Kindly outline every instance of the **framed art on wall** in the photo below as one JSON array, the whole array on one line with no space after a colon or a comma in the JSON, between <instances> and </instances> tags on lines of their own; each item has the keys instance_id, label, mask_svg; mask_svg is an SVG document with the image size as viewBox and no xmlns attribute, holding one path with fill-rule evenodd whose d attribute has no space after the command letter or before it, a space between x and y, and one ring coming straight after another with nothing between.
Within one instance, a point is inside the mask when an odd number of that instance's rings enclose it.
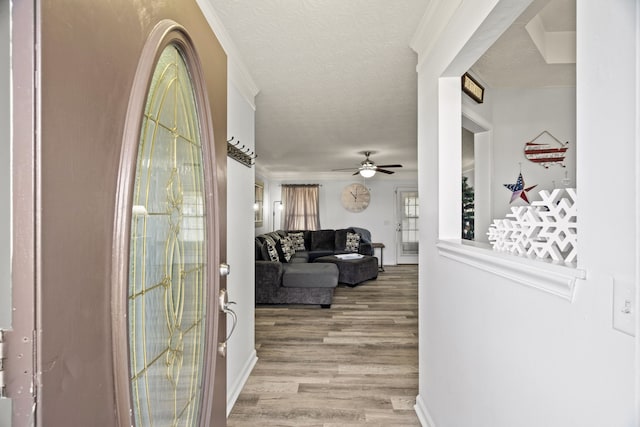
<instances>
[{"instance_id":1,"label":"framed art on wall","mask_svg":"<svg viewBox=\"0 0 640 427\"><path fill-rule=\"evenodd\" d=\"M254 218L255 227L262 227L263 223L264 189L264 184L260 180L255 182L254 206L255 220Z\"/></svg>"}]
</instances>

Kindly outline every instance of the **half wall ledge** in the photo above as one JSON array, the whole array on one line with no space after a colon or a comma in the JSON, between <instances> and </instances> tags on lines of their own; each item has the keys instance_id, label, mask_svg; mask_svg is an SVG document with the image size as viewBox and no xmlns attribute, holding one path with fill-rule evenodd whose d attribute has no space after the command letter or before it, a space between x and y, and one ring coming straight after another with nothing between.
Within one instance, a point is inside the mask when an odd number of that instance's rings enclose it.
<instances>
[{"instance_id":1,"label":"half wall ledge","mask_svg":"<svg viewBox=\"0 0 640 427\"><path fill-rule=\"evenodd\" d=\"M458 240L439 240L436 245L441 256L454 260L534 288L573 302L576 279L586 279L586 271L566 265L555 264L544 260L532 259L495 251L490 248L480 244L462 243Z\"/></svg>"}]
</instances>

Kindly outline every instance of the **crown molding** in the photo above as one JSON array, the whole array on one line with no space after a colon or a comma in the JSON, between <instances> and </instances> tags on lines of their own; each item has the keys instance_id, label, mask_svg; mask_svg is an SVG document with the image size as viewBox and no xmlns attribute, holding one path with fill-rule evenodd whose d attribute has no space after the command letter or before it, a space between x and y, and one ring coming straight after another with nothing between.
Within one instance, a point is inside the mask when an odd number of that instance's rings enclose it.
<instances>
[{"instance_id":1,"label":"crown molding","mask_svg":"<svg viewBox=\"0 0 640 427\"><path fill-rule=\"evenodd\" d=\"M437 42L439 38L462 3L462 0L430 0L425 12L409 45L418 55L418 70L421 66L421 64L431 51Z\"/></svg>"},{"instance_id":2,"label":"crown molding","mask_svg":"<svg viewBox=\"0 0 640 427\"><path fill-rule=\"evenodd\" d=\"M538 14L524 27L547 64L576 64L576 31L568 31L550 32L546 30L540 14Z\"/></svg>"},{"instance_id":3,"label":"crown molding","mask_svg":"<svg viewBox=\"0 0 640 427\"><path fill-rule=\"evenodd\" d=\"M256 109L255 98L259 91L258 87L254 81L248 69L242 60L240 53L227 31L211 3L207 0L196 0L196 1L209 25L226 53L228 58L228 74L231 81L254 110Z\"/></svg>"}]
</instances>

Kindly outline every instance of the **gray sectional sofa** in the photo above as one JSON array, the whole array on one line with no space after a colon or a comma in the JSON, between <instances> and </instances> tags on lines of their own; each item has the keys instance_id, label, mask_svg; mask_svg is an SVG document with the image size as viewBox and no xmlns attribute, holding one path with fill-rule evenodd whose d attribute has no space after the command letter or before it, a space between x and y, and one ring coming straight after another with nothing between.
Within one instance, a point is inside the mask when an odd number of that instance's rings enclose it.
<instances>
[{"instance_id":1,"label":"gray sectional sofa","mask_svg":"<svg viewBox=\"0 0 640 427\"><path fill-rule=\"evenodd\" d=\"M337 230L319 230L315 231L303 230L287 231L281 230L257 236L255 240L255 294L256 304L311 304L329 308L332 302L334 290L338 283L339 271L335 263L313 262L317 258L353 252L369 256L373 255L369 231L361 228L350 227Z\"/></svg>"}]
</instances>

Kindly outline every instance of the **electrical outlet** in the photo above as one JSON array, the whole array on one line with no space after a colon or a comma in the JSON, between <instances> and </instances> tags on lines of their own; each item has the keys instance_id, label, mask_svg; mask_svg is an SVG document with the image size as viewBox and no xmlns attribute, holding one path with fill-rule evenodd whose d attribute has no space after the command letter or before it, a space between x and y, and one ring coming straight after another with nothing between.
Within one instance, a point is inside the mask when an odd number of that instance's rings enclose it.
<instances>
[{"instance_id":1,"label":"electrical outlet","mask_svg":"<svg viewBox=\"0 0 640 427\"><path fill-rule=\"evenodd\" d=\"M636 314L636 294L633 280L614 279L613 294L613 328L628 335L635 336Z\"/></svg>"}]
</instances>

